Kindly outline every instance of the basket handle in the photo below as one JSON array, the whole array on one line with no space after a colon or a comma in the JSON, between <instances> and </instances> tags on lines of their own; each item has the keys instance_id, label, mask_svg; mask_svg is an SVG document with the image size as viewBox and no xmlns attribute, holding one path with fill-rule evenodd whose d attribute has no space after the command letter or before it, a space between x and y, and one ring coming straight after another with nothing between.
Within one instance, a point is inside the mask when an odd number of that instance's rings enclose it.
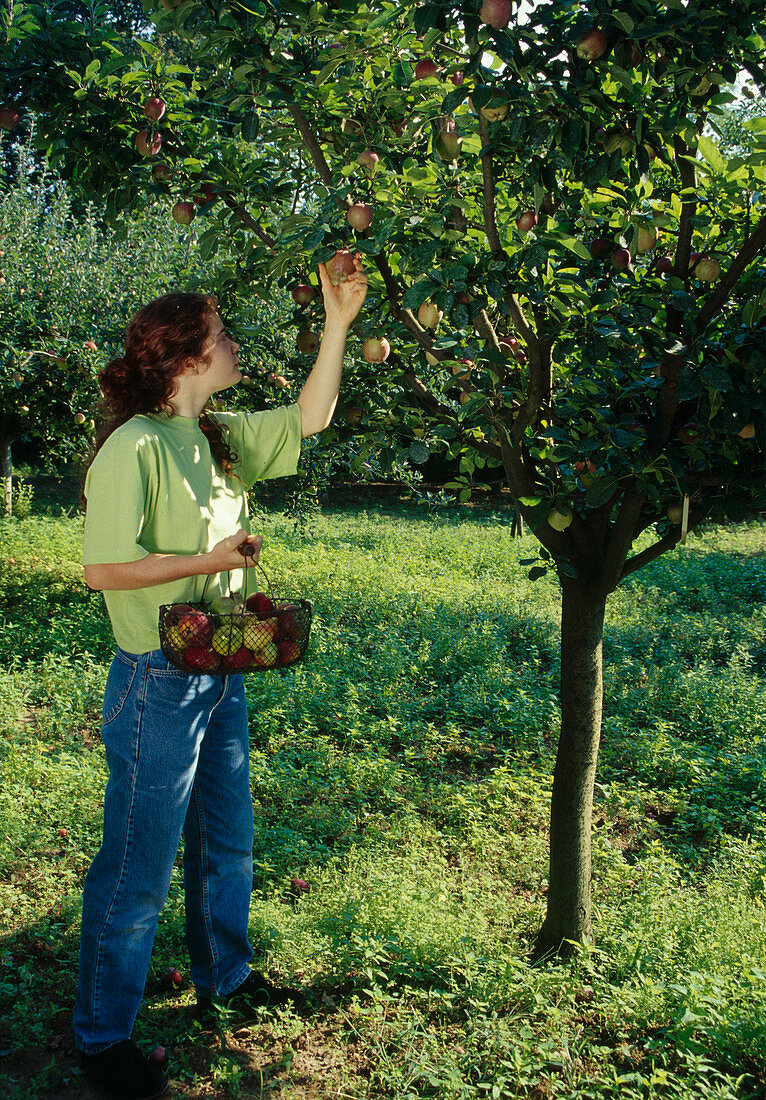
<instances>
[{"instance_id":1,"label":"basket handle","mask_svg":"<svg viewBox=\"0 0 766 1100\"><path fill-rule=\"evenodd\" d=\"M248 578L251 568L255 567L263 574L270 596L273 597L274 593L272 584L268 575L259 562L254 562L253 566L243 565L244 580L243 603L246 602L248 593ZM236 549L245 559L254 557L254 550L250 542L244 541ZM205 579L201 596L201 602L205 602L206 591L210 578L213 574L208 574ZM230 593L230 571L227 570L227 588Z\"/></svg>"}]
</instances>

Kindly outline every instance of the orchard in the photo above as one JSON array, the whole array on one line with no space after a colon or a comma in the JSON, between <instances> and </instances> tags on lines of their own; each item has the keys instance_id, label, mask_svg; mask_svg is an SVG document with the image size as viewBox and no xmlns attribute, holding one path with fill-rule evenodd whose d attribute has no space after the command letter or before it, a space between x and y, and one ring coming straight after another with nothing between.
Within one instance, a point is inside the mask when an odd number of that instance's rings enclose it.
<instances>
[{"instance_id":1,"label":"orchard","mask_svg":"<svg viewBox=\"0 0 766 1100\"><path fill-rule=\"evenodd\" d=\"M224 245L242 259L232 277L232 294L293 294L299 352L311 356L322 321L314 274L318 261L329 261L332 280L344 278L344 260L359 251L370 276L370 295L349 347L353 355L332 440L349 430L382 462L423 461L431 452L454 455L463 471L452 487L465 498L484 477L502 477L541 548L532 571L555 570L561 582L561 731L554 777L548 907L536 950L563 951L592 936L590 829L602 710L602 632L608 597L625 577L670 549L701 523L748 516L765 508L766 379L766 73L763 66L766 20L761 0L660 0L522 6L501 0L356 5L301 2L284 9L207 0L164 0L130 39L105 25L59 21L42 4L14 4L3 54L0 125L22 132L35 115L37 147L63 175L106 203L112 217L161 201L183 231L197 234L203 258ZM746 121L737 147L720 137L727 113L744 107ZM309 361L299 356L291 365L294 392Z\"/></svg>"}]
</instances>

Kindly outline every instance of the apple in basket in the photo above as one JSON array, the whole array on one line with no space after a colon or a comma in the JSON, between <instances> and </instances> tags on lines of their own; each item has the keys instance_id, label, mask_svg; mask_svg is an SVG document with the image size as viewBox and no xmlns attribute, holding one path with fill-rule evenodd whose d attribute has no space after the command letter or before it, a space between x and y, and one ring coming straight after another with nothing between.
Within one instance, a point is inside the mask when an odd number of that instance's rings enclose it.
<instances>
[{"instance_id":1,"label":"apple in basket","mask_svg":"<svg viewBox=\"0 0 766 1100\"><path fill-rule=\"evenodd\" d=\"M298 615L300 609L296 604L287 602L280 602L276 607L277 620L281 637L288 639L295 639L299 637L301 633L301 624Z\"/></svg>"},{"instance_id":2,"label":"apple in basket","mask_svg":"<svg viewBox=\"0 0 766 1100\"><path fill-rule=\"evenodd\" d=\"M211 672L216 670L219 664L219 656L207 646L203 645L191 645L182 654L184 661L190 666L196 670L202 672Z\"/></svg>"},{"instance_id":3,"label":"apple in basket","mask_svg":"<svg viewBox=\"0 0 766 1100\"><path fill-rule=\"evenodd\" d=\"M272 667L276 664L279 657L279 651L277 642L271 635L265 632L261 632L258 637L252 640L251 646L254 662L263 667Z\"/></svg>"},{"instance_id":4,"label":"apple in basket","mask_svg":"<svg viewBox=\"0 0 766 1100\"><path fill-rule=\"evenodd\" d=\"M242 647L244 642L244 627L236 619L230 618L213 632L211 642L212 648L220 655L228 658Z\"/></svg>"},{"instance_id":5,"label":"apple in basket","mask_svg":"<svg viewBox=\"0 0 766 1100\"><path fill-rule=\"evenodd\" d=\"M246 609L260 616L267 617L273 615L275 609L274 604L270 597L266 594L262 592L256 592L249 596L246 601Z\"/></svg>"},{"instance_id":6,"label":"apple in basket","mask_svg":"<svg viewBox=\"0 0 766 1100\"><path fill-rule=\"evenodd\" d=\"M227 671L234 671L245 667L250 664L252 657L252 652L243 645L235 652L225 658L225 663Z\"/></svg>"},{"instance_id":7,"label":"apple in basket","mask_svg":"<svg viewBox=\"0 0 766 1100\"><path fill-rule=\"evenodd\" d=\"M191 609L180 616L176 624L175 628L186 646L194 645L203 646L210 642L213 632L213 627L209 617L200 611Z\"/></svg>"},{"instance_id":8,"label":"apple in basket","mask_svg":"<svg viewBox=\"0 0 766 1100\"><path fill-rule=\"evenodd\" d=\"M296 639L283 637L278 643L279 664L284 665L288 665L297 661L301 655L301 648L300 644Z\"/></svg>"}]
</instances>

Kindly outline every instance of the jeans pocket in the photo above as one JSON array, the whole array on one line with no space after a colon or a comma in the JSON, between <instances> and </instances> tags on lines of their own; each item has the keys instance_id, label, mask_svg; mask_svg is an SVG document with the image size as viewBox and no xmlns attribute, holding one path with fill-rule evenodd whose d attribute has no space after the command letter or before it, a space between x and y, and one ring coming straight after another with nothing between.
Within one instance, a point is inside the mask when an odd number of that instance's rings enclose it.
<instances>
[{"instance_id":1,"label":"jeans pocket","mask_svg":"<svg viewBox=\"0 0 766 1100\"><path fill-rule=\"evenodd\" d=\"M137 663L118 653L113 660L107 678L102 709L102 726L106 726L114 720L121 712L129 695L137 670Z\"/></svg>"}]
</instances>

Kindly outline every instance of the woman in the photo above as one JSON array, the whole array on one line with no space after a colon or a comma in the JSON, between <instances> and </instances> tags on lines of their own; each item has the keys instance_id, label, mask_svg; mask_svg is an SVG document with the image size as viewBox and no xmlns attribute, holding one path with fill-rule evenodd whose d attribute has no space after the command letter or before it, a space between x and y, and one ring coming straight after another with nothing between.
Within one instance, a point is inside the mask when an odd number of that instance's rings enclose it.
<instances>
[{"instance_id":1,"label":"woman","mask_svg":"<svg viewBox=\"0 0 766 1100\"><path fill-rule=\"evenodd\" d=\"M239 382L238 346L221 322L214 299L198 294L173 293L146 305L129 326L124 356L109 363L99 377L108 419L85 482L86 512L83 559L87 586L103 591L117 646L105 689L102 733L109 770L105 799L103 841L85 881L78 990L73 1023L87 1079L116 1098L139 1100L161 1095L168 1087L163 1073L138 1050L130 1036L143 993L158 916L166 897L179 842L183 833L186 936L199 1009L209 1009L213 997L227 1004L263 1004L286 998L247 965L253 953L246 936L252 880L253 815L250 791L247 713L242 675L188 675L172 667L161 653L158 632L159 605L199 600L206 578L209 598L223 593L228 572L257 562L262 537L248 533L246 491L256 480L295 473L302 439L328 426L336 404L348 328L364 302L367 280L357 255L353 275L335 287L319 264L326 320L317 360L295 404L259 414L206 412L210 396ZM248 542L253 555L245 559L239 547Z\"/></svg>"}]
</instances>

